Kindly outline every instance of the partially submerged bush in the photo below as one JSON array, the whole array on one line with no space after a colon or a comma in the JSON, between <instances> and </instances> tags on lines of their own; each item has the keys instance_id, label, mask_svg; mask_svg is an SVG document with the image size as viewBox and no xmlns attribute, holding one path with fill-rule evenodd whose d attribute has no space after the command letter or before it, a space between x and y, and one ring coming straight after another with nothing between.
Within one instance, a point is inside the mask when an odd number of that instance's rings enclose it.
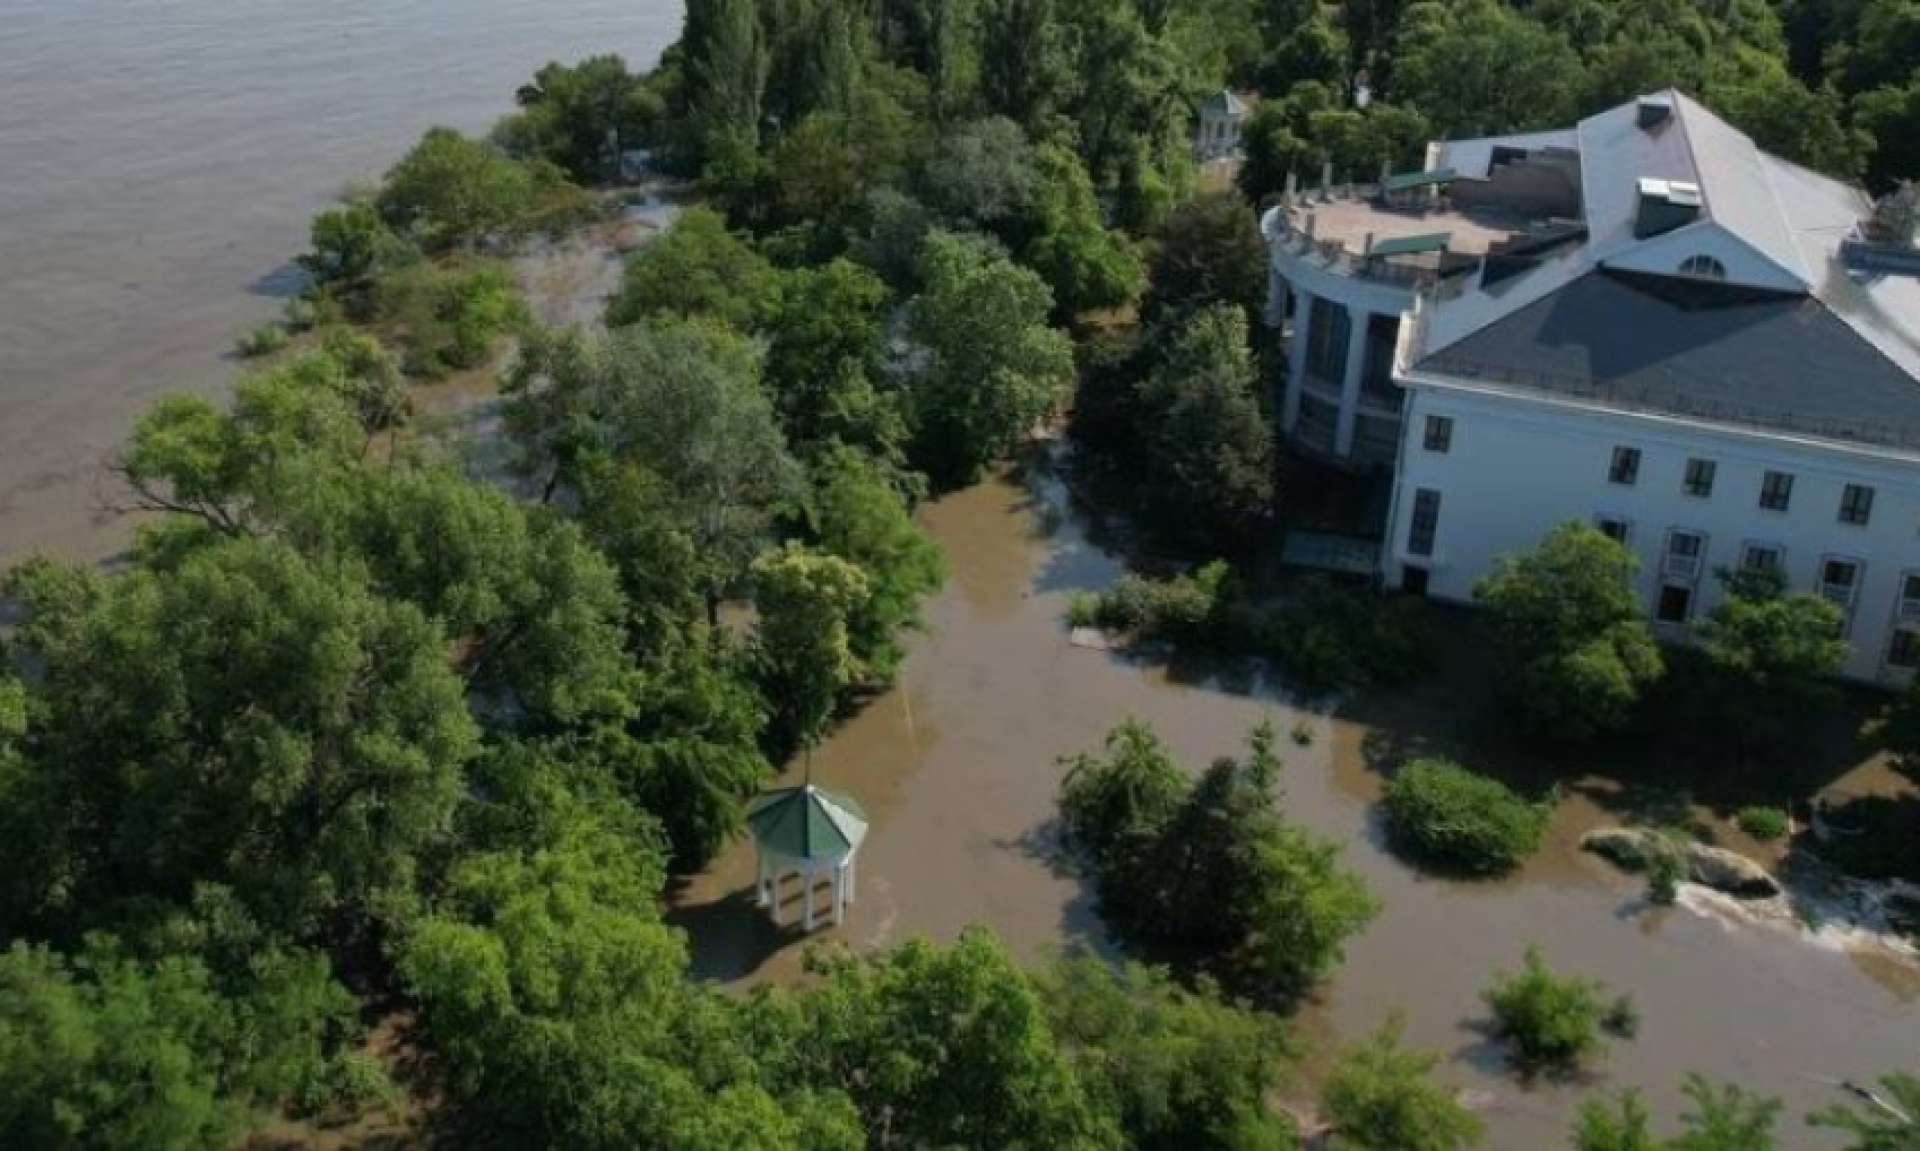
<instances>
[{"instance_id":1,"label":"partially submerged bush","mask_svg":"<svg viewBox=\"0 0 1920 1151\"><path fill-rule=\"evenodd\" d=\"M1405 1017L1397 1014L1364 1043L1347 1048L1334 1065L1321 1094L1321 1110L1333 1128L1331 1146L1342 1151L1452 1151L1480 1145L1485 1133L1484 1123L1430 1076L1441 1059L1436 1053L1401 1048Z\"/></svg>"},{"instance_id":2,"label":"partially submerged bush","mask_svg":"<svg viewBox=\"0 0 1920 1151\"><path fill-rule=\"evenodd\" d=\"M258 358L275 354L285 349L289 341L289 336L285 327L275 322L267 322L259 325L240 338L236 344L236 350L243 358Z\"/></svg>"},{"instance_id":3,"label":"partially submerged bush","mask_svg":"<svg viewBox=\"0 0 1920 1151\"><path fill-rule=\"evenodd\" d=\"M1740 829L1757 840L1769 842L1785 837L1789 831L1789 818L1787 812L1777 807L1763 806L1747 806L1736 813L1735 822Z\"/></svg>"},{"instance_id":4,"label":"partially submerged bush","mask_svg":"<svg viewBox=\"0 0 1920 1151\"><path fill-rule=\"evenodd\" d=\"M1539 848L1551 810L1550 802L1531 803L1506 785L1447 760L1426 759L1404 765L1386 785L1383 806L1393 842L1408 853L1429 862L1475 875L1499 875L1518 867Z\"/></svg>"},{"instance_id":5,"label":"partially submerged bush","mask_svg":"<svg viewBox=\"0 0 1920 1151\"><path fill-rule=\"evenodd\" d=\"M1426 605L1418 599L1383 597L1366 590L1340 586L1323 578L1304 581L1259 629L1256 646L1300 686L1312 693L1327 693L1366 683L1397 683L1416 678L1432 668L1434 644Z\"/></svg>"},{"instance_id":6,"label":"partially submerged bush","mask_svg":"<svg viewBox=\"0 0 1920 1151\"><path fill-rule=\"evenodd\" d=\"M1186 646L1226 647L1225 614L1233 600L1228 587L1232 569L1222 561L1213 561L1192 574L1159 579L1127 574L1099 596L1093 610L1093 620L1098 626L1149 641L1158 640Z\"/></svg>"},{"instance_id":7,"label":"partially submerged bush","mask_svg":"<svg viewBox=\"0 0 1920 1151\"><path fill-rule=\"evenodd\" d=\"M1601 1030L1609 1010L1602 997L1603 989L1597 981L1582 976L1556 976L1546 965L1537 947L1529 946L1520 972L1500 975L1482 996L1492 1013L1492 1034L1511 1044L1513 1062L1525 1072L1573 1072L1605 1048Z\"/></svg>"}]
</instances>

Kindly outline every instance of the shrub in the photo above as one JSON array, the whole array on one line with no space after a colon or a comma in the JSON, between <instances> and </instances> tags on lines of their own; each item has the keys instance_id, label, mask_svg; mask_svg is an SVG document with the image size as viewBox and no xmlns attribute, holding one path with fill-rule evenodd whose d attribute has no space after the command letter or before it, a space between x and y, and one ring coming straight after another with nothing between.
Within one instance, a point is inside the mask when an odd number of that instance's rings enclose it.
<instances>
[{"instance_id":1,"label":"shrub","mask_svg":"<svg viewBox=\"0 0 1920 1151\"><path fill-rule=\"evenodd\" d=\"M1304 581L1284 607L1265 621L1259 632L1258 647L1297 684L1313 694L1328 693L1363 683L1404 683L1429 671L1434 661L1432 631L1425 603L1413 598L1384 598L1370 592L1344 587L1321 578Z\"/></svg>"},{"instance_id":2,"label":"shrub","mask_svg":"<svg viewBox=\"0 0 1920 1151\"><path fill-rule=\"evenodd\" d=\"M1785 837L1789 830L1789 818L1787 813L1780 808L1765 806L1750 806L1741 809L1735 816L1735 822L1738 827L1752 837L1763 842L1771 842Z\"/></svg>"},{"instance_id":3,"label":"shrub","mask_svg":"<svg viewBox=\"0 0 1920 1151\"><path fill-rule=\"evenodd\" d=\"M267 322L257 326L239 339L235 349L243 358L257 358L275 354L287 348L289 337L286 327L274 322Z\"/></svg>"},{"instance_id":4,"label":"shrub","mask_svg":"<svg viewBox=\"0 0 1920 1151\"><path fill-rule=\"evenodd\" d=\"M1434 863L1475 875L1499 875L1516 868L1539 848L1551 810L1549 803L1531 803L1500 782L1445 760L1417 760L1401 768L1386 786L1383 804L1392 840L1410 854Z\"/></svg>"},{"instance_id":5,"label":"shrub","mask_svg":"<svg viewBox=\"0 0 1920 1151\"><path fill-rule=\"evenodd\" d=\"M1687 877L1688 868L1679 851L1669 845L1665 849L1652 852L1645 858L1648 881L1647 894L1649 901L1657 905L1668 906L1677 901L1679 884Z\"/></svg>"},{"instance_id":6,"label":"shrub","mask_svg":"<svg viewBox=\"0 0 1920 1151\"><path fill-rule=\"evenodd\" d=\"M1213 561L1192 574L1160 579L1128 574L1099 596L1093 614L1094 623L1106 629L1131 633L1139 640L1161 640L1179 645L1221 646L1225 638L1224 618L1232 601L1228 586L1232 571L1223 561Z\"/></svg>"},{"instance_id":7,"label":"shrub","mask_svg":"<svg viewBox=\"0 0 1920 1151\"><path fill-rule=\"evenodd\" d=\"M1405 1050L1399 1046L1405 1018L1396 1015L1365 1043L1345 1050L1335 1064L1322 1091L1322 1110L1334 1129L1330 1146L1345 1151L1452 1151L1478 1145L1484 1136L1484 1123L1429 1076L1441 1059L1431 1052Z\"/></svg>"},{"instance_id":8,"label":"shrub","mask_svg":"<svg viewBox=\"0 0 1920 1151\"><path fill-rule=\"evenodd\" d=\"M1096 593L1075 590L1069 597L1067 612L1068 626L1075 629L1096 627L1100 626L1101 610L1101 597Z\"/></svg>"},{"instance_id":9,"label":"shrub","mask_svg":"<svg viewBox=\"0 0 1920 1151\"><path fill-rule=\"evenodd\" d=\"M1524 1071L1572 1072L1603 1050L1602 1023L1606 1012L1599 982L1580 976L1557 977L1546 965L1537 947L1529 946L1520 972L1500 975L1482 997L1493 1014L1492 1034L1510 1044L1514 1063Z\"/></svg>"},{"instance_id":10,"label":"shrub","mask_svg":"<svg viewBox=\"0 0 1920 1151\"><path fill-rule=\"evenodd\" d=\"M1641 1017L1631 997L1622 994L1608 1005L1601 1020L1601 1026L1608 1034L1618 1038L1630 1040L1637 1036L1641 1021Z\"/></svg>"}]
</instances>

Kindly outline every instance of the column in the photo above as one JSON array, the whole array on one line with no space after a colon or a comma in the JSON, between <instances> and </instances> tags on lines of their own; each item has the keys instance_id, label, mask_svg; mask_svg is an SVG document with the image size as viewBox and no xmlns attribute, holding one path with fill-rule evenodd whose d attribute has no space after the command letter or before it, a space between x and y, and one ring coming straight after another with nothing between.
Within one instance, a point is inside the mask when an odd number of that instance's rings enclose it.
<instances>
[{"instance_id":1,"label":"column","mask_svg":"<svg viewBox=\"0 0 1920 1151\"><path fill-rule=\"evenodd\" d=\"M832 921L835 926L843 924L845 903L844 894L844 887L845 871L843 866L835 869L833 874L832 895Z\"/></svg>"},{"instance_id":2,"label":"column","mask_svg":"<svg viewBox=\"0 0 1920 1151\"><path fill-rule=\"evenodd\" d=\"M1298 424L1307 368L1307 349L1311 331L1315 297L1296 286L1291 290L1294 297L1294 317L1288 364L1288 380L1282 408L1282 428L1289 433L1293 432Z\"/></svg>"},{"instance_id":3,"label":"column","mask_svg":"<svg viewBox=\"0 0 1920 1151\"><path fill-rule=\"evenodd\" d=\"M845 865L845 899L848 904L855 902L856 871L857 854L848 856Z\"/></svg>"},{"instance_id":4,"label":"column","mask_svg":"<svg viewBox=\"0 0 1920 1151\"><path fill-rule=\"evenodd\" d=\"M782 877L780 872L776 866L771 872L769 879L769 888L770 894L769 911L771 920L777 927L781 922L781 909L780 886Z\"/></svg>"},{"instance_id":5,"label":"column","mask_svg":"<svg viewBox=\"0 0 1920 1151\"><path fill-rule=\"evenodd\" d=\"M811 933L815 928L814 890L817 878L811 868L802 870L800 874L804 887L804 930Z\"/></svg>"},{"instance_id":6,"label":"column","mask_svg":"<svg viewBox=\"0 0 1920 1151\"><path fill-rule=\"evenodd\" d=\"M1354 441L1361 387L1365 375L1368 344L1368 325L1369 313L1361 309L1349 308L1350 328L1345 369L1336 429L1335 455L1344 459L1350 455Z\"/></svg>"}]
</instances>

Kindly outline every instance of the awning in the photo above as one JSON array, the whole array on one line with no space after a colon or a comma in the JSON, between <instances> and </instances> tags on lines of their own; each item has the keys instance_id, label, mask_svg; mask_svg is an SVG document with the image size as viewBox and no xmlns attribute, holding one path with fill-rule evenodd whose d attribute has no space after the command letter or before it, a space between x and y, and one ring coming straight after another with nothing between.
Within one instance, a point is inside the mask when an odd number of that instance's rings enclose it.
<instances>
[{"instance_id":1,"label":"awning","mask_svg":"<svg viewBox=\"0 0 1920 1151\"><path fill-rule=\"evenodd\" d=\"M1438 169L1389 175L1381 184L1382 191L1389 193L1448 183L1452 182L1458 176L1455 169L1448 167Z\"/></svg>"},{"instance_id":2,"label":"awning","mask_svg":"<svg viewBox=\"0 0 1920 1151\"><path fill-rule=\"evenodd\" d=\"M1409 236L1395 237L1376 242L1367 254L1372 257L1403 256L1435 251L1446 251L1450 242L1451 232L1436 232Z\"/></svg>"}]
</instances>

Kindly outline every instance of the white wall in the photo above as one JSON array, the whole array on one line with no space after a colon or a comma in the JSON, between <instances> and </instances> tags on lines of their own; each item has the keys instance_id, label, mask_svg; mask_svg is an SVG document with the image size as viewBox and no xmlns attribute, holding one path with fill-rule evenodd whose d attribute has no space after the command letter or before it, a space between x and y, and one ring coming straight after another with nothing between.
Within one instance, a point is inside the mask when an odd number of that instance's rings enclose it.
<instances>
[{"instance_id":1,"label":"white wall","mask_svg":"<svg viewBox=\"0 0 1920 1151\"><path fill-rule=\"evenodd\" d=\"M1855 679L1901 682L1882 666L1903 573L1920 570L1920 461L1702 426L1679 420L1574 407L1474 386L1441 385L1417 377L1410 382L1400 468L1383 564L1388 584L1397 586L1405 563L1430 569L1430 595L1468 601L1474 584L1498 555L1526 550L1558 524L1605 514L1633 521L1632 545L1641 560L1639 591L1650 615L1658 593L1669 528L1706 532L1707 554L1693 603L1696 618L1721 598L1713 569L1736 566L1747 542L1783 546L1786 576L1796 590L1816 590L1820 563L1828 554L1865 561L1849 632L1855 651L1845 673ZM1443 493L1434 553L1430 560L1405 553L1415 491L1423 487ZM1842 489L1851 482L1876 489L1870 522L1863 528L1838 521ZM1790 509L1783 513L1759 508L1762 474L1769 469L1795 475ZM1717 463L1714 490L1706 500L1683 494L1687 459L1711 459ZM1638 447L1642 453L1638 481L1631 488L1608 482L1614 446ZM1427 415L1452 416L1452 449L1444 455L1423 450Z\"/></svg>"}]
</instances>

